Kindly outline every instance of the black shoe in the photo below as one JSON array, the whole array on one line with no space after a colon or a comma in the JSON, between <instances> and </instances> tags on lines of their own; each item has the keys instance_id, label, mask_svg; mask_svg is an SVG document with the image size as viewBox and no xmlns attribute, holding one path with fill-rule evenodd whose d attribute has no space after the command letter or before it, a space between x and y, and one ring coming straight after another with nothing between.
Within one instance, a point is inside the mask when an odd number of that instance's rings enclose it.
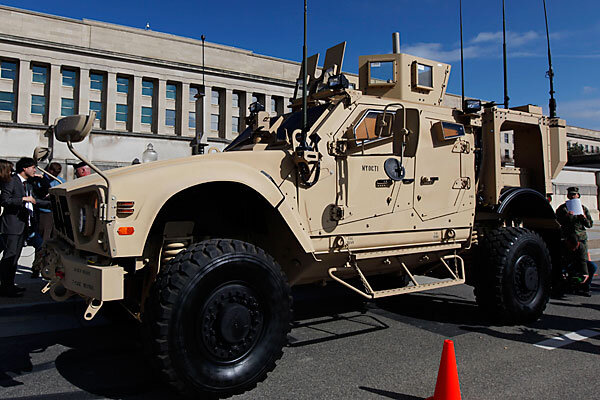
<instances>
[{"instance_id":1,"label":"black shoe","mask_svg":"<svg viewBox=\"0 0 600 400\"><path fill-rule=\"evenodd\" d=\"M38 271L33 271L31 274L30 278L32 279L36 279L40 277L40 272Z\"/></svg>"},{"instance_id":2,"label":"black shoe","mask_svg":"<svg viewBox=\"0 0 600 400\"><path fill-rule=\"evenodd\" d=\"M14 298L23 296L23 291L19 291L13 287L8 287L10 288L0 288L0 296L5 297L10 297Z\"/></svg>"}]
</instances>

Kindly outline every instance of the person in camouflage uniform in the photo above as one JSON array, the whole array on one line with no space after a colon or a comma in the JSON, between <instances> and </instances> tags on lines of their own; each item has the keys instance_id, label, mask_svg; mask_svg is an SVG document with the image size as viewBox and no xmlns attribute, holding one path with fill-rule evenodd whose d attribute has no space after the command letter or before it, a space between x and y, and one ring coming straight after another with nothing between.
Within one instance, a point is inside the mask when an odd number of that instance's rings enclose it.
<instances>
[{"instance_id":1,"label":"person in camouflage uniform","mask_svg":"<svg viewBox=\"0 0 600 400\"><path fill-rule=\"evenodd\" d=\"M576 239L579 243L572 243L571 246L567 245L572 252L571 257L575 255L581 259L573 264L578 266L577 270L579 277L583 284L588 284L592 277L589 272L587 266L588 257L587 238L586 229L593 227L593 221L588 208L582 205L584 215L575 215L567 209L566 203L564 203L556 210L557 219L561 226L561 230L563 238L573 241ZM570 199L580 198L579 189L576 187L569 187L567 190L567 198Z\"/></svg>"}]
</instances>

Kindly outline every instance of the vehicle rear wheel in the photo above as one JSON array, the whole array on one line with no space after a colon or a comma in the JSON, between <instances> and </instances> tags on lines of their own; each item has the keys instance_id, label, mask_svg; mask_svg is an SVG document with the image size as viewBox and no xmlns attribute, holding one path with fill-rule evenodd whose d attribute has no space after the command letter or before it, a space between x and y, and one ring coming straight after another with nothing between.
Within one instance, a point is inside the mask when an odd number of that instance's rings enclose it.
<instances>
[{"instance_id":1,"label":"vehicle rear wheel","mask_svg":"<svg viewBox=\"0 0 600 400\"><path fill-rule=\"evenodd\" d=\"M278 264L268 254L251 244L236 240L215 239L201 242L184 250L168 263L157 280L154 293L150 296L145 314L148 338L160 371L169 383L182 393L188 395L200 393L221 397L244 392L266 378L267 373L274 369L276 361L281 357L291 320L291 301L289 285Z\"/></svg>"},{"instance_id":2,"label":"vehicle rear wheel","mask_svg":"<svg viewBox=\"0 0 600 400\"><path fill-rule=\"evenodd\" d=\"M507 322L516 323L536 320L541 316L548 302L550 293L550 285L551 261L548 249L544 241L536 232L523 228L507 227L488 231L481 240L475 286L475 293L478 304L487 312L499 317Z\"/></svg>"}]
</instances>

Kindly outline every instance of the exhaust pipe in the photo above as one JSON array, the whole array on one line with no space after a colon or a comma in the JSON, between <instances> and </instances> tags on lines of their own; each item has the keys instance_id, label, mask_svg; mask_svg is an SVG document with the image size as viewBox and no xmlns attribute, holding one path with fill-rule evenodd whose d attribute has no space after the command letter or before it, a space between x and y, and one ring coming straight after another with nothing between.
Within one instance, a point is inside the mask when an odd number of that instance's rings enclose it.
<instances>
[{"instance_id":1,"label":"exhaust pipe","mask_svg":"<svg viewBox=\"0 0 600 400\"><path fill-rule=\"evenodd\" d=\"M393 53L395 54L399 54L400 52L400 37L399 32L394 32L393 35Z\"/></svg>"}]
</instances>

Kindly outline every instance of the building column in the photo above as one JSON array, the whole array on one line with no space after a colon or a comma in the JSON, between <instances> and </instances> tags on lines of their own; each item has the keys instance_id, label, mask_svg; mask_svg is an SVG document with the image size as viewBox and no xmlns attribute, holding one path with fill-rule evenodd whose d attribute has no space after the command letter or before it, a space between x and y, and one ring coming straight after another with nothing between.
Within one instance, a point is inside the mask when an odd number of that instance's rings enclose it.
<instances>
[{"instance_id":1,"label":"building column","mask_svg":"<svg viewBox=\"0 0 600 400\"><path fill-rule=\"evenodd\" d=\"M161 79L158 81L157 102L156 100L157 108L157 118L158 124L156 133L161 134L166 134L166 80Z\"/></svg>"},{"instance_id":2,"label":"building column","mask_svg":"<svg viewBox=\"0 0 600 400\"><path fill-rule=\"evenodd\" d=\"M264 103L265 111L271 116L272 116L271 105L271 95L267 94L264 95L265 101L265 105Z\"/></svg>"},{"instance_id":3,"label":"building column","mask_svg":"<svg viewBox=\"0 0 600 400\"><path fill-rule=\"evenodd\" d=\"M116 130L116 73L112 72L107 72L106 92L106 102L105 107L106 115L106 119L105 130Z\"/></svg>"},{"instance_id":4,"label":"building column","mask_svg":"<svg viewBox=\"0 0 600 400\"><path fill-rule=\"evenodd\" d=\"M18 82L15 88L16 90L15 97L16 115L16 121L19 123L28 123L31 110L31 85L32 77L30 61L28 60L19 60Z\"/></svg>"},{"instance_id":5,"label":"building column","mask_svg":"<svg viewBox=\"0 0 600 400\"><path fill-rule=\"evenodd\" d=\"M199 138L200 142L205 143L206 141L206 115L205 111L207 108L207 99L206 95L202 95L197 99L195 104L196 122L196 137Z\"/></svg>"},{"instance_id":6,"label":"building column","mask_svg":"<svg viewBox=\"0 0 600 400\"><path fill-rule=\"evenodd\" d=\"M89 69L79 69L79 80L77 89L78 93L78 114L89 115L89 101L90 79L90 73Z\"/></svg>"},{"instance_id":7,"label":"building column","mask_svg":"<svg viewBox=\"0 0 600 400\"><path fill-rule=\"evenodd\" d=\"M249 110L248 108L252 102L252 92L246 92L245 91L244 96L240 96L240 118L242 121L242 130L246 128L247 124L247 119L249 115Z\"/></svg>"},{"instance_id":8,"label":"building column","mask_svg":"<svg viewBox=\"0 0 600 400\"><path fill-rule=\"evenodd\" d=\"M224 138L228 139L232 139L232 101L233 89L225 89L223 93L224 93L224 98L222 102L221 110L220 114L224 120L223 122L224 124Z\"/></svg>"},{"instance_id":9,"label":"building column","mask_svg":"<svg viewBox=\"0 0 600 400\"><path fill-rule=\"evenodd\" d=\"M54 124L54 121L61 116L61 102L60 89L62 85L61 78L60 65L51 64L49 74L49 94L48 105L49 103L48 112L48 125Z\"/></svg>"},{"instance_id":10,"label":"building column","mask_svg":"<svg viewBox=\"0 0 600 400\"><path fill-rule=\"evenodd\" d=\"M189 112L192 111L189 106L190 84L188 83L181 83L180 88L180 94L177 98L176 107L177 118L176 129L176 134L182 136L189 136Z\"/></svg>"},{"instance_id":11,"label":"building column","mask_svg":"<svg viewBox=\"0 0 600 400\"><path fill-rule=\"evenodd\" d=\"M142 86L142 76L134 76L131 89L133 94L132 99L132 110L131 114L132 118L132 132L141 132L141 120Z\"/></svg>"},{"instance_id":12,"label":"building column","mask_svg":"<svg viewBox=\"0 0 600 400\"><path fill-rule=\"evenodd\" d=\"M211 134L211 125L212 103L212 87L206 85L204 88L204 104L203 102L204 107L203 130L204 134L203 139L205 143L207 139Z\"/></svg>"}]
</instances>

